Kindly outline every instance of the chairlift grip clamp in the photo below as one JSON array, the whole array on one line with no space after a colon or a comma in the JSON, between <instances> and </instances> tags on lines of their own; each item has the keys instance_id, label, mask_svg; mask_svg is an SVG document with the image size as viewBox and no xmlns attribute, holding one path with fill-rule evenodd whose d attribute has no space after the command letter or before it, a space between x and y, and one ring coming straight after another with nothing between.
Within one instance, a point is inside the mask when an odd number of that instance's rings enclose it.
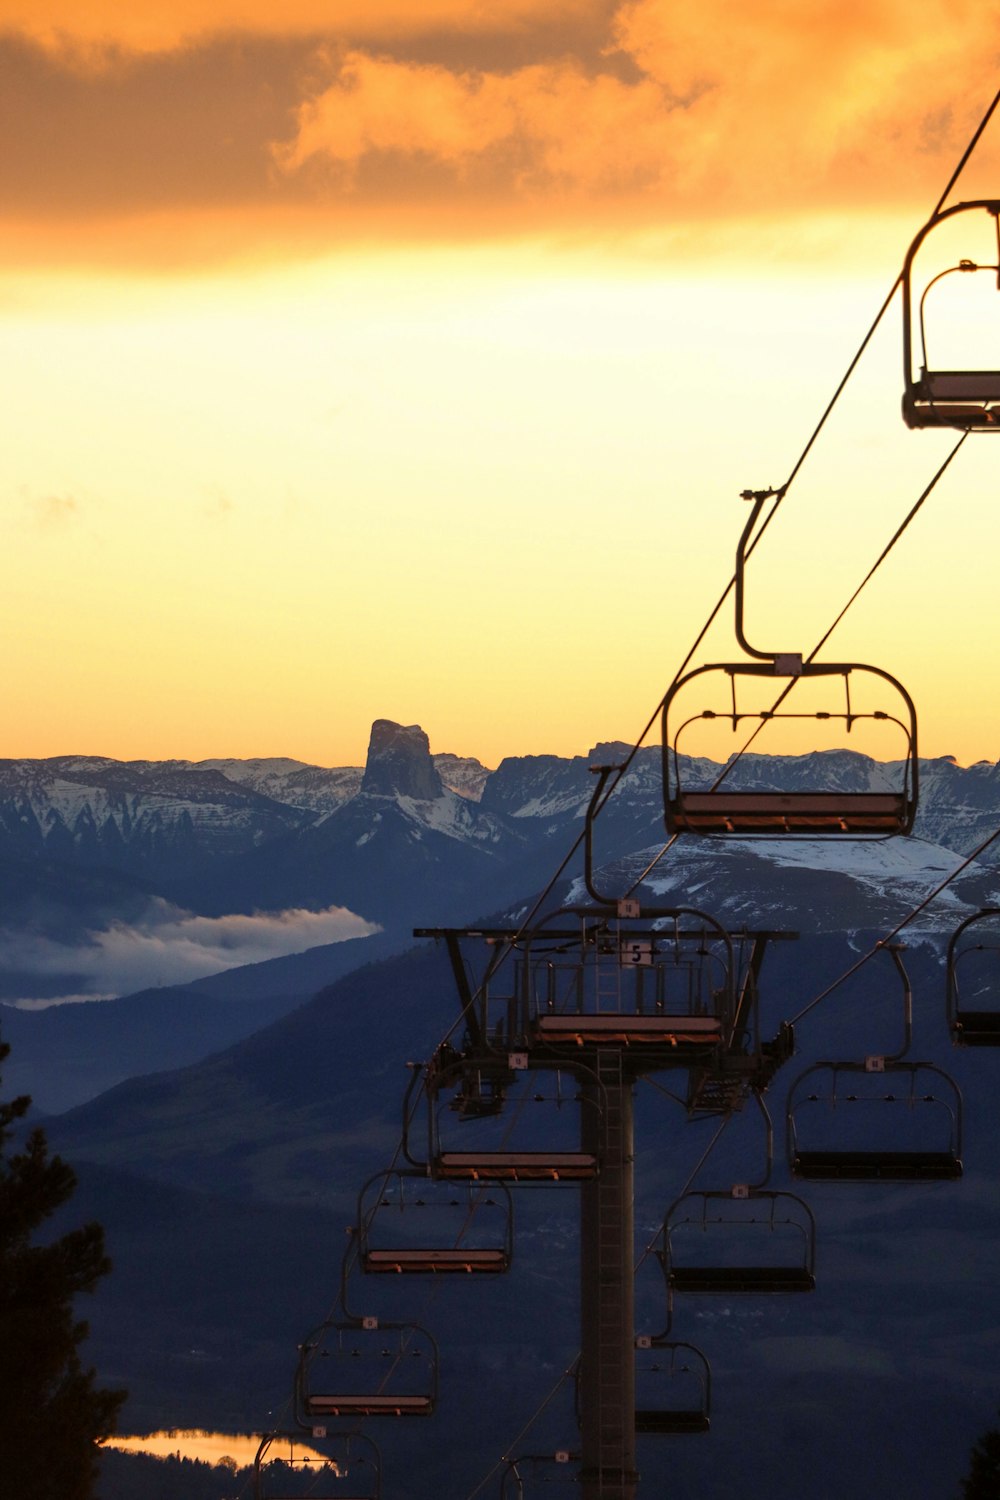
<instances>
[{"instance_id":1,"label":"chairlift grip clamp","mask_svg":"<svg viewBox=\"0 0 1000 1500\"><path fill-rule=\"evenodd\" d=\"M786 484L778 487L770 487L758 490L746 489L740 492L740 498L749 502L761 503L771 498L783 498L787 488Z\"/></svg>"}]
</instances>

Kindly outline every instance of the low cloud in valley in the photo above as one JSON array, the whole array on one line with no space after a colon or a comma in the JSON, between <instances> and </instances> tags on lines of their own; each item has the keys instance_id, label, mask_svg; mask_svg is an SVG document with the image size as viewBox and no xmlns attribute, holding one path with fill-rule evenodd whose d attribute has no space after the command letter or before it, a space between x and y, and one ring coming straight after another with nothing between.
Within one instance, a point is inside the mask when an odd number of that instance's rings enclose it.
<instances>
[{"instance_id":1,"label":"low cloud in valley","mask_svg":"<svg viewBox=\"0 0 1000 1500\"><path fill-rule=\"evenodd\" d=\"M160 985L181 985L242 965L251 964L374 933L378 928L345 908L333 906L319 912L297 909L249 915L233 914L215 918L196 915L156 899L141 920L132 924L117 922L92 932L84 942L65 945L46 935L0 929L0 970L15 971L21 978L21 1003L61 1000L109 998ZM73 976L72 993L53 994L53 979ZM30 987L31 976L37 977L37 988Z\"/></svg>"}]
</instances>

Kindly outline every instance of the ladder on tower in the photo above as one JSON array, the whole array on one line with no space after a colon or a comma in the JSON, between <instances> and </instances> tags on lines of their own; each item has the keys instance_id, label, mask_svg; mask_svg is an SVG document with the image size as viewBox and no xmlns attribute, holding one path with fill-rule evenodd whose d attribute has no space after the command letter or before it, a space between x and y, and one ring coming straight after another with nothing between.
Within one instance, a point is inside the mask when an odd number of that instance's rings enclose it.
<instances>
[{"instance_id":1,"label":"ladder on tower","mask_svg":"<svg viewBox=\"0 0 1000 1500\"><path fill-rule=\"evenodd\" d=\"M598 942L594 953L595 1009L599 1014L620 1012L622 1007L622 967L617 933L612 944L606 939Z\"/></svg>"},{"instance_id":2,"label":"ladder on tower","mask_svg":"<svg viewBox=\"0 0 1000 1500\"><path fill-rule=\"evenodd\" d=\"M634 1212L627 1186L631 1179L626 1155L631 1149L631 1133L624 1124L625 1092L632 1087L624 1078L622 1047L614 1044L596 1048L595 1065L603 1102L602 1137L602 1175L592 1188L597 1200L596 1267L599 1289L597 1332L598 1377L597 1466L601 1487L616 1497L627 1492L630 1480L634 1480L634 1364L631 1310L631 1238L625 1218Z\"/></svg>"}]
</instances>

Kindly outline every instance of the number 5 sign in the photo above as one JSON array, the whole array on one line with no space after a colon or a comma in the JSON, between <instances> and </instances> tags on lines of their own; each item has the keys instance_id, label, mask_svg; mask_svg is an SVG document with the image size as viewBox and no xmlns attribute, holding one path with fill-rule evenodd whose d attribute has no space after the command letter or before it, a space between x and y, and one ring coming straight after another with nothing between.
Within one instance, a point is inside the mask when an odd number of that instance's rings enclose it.
<instances>
[{"instance_id":1,"label":"number 5 sign","mask_svg":"<svg viewBox=\"0 0 1000 1500\"><path fill-rule=\"evenodd\" d=\"M653 946L651 940L623 940L621 946L621 962L623 966L651 966L653 962Z\"/></svg>"}]
</instances>

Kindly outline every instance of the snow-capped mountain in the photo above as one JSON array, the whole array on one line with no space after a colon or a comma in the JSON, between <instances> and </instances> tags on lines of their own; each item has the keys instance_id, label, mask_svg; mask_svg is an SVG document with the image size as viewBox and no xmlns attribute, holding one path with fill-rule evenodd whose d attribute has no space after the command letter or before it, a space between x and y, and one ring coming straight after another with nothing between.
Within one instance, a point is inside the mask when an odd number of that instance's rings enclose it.
<instances>
[{"instance_id":1,"label":"snow-capped mountain","mask_svg":"<svg viewBox=\"0 0 1000 1500\"><path fill-rule=\"evenodd\" d=\"M364 768L352 767L328 769L284 757L241 760L227 759L206 760L198 763L170 762L179 771L215 770L229 781L248 788L283 805L308 813L324 815L334 810L359 792Z\"/></svg>"},{"instance_id":2,"label":"snow-capped mountain","mask_svg":"<svg viewBox=\"0 0 1000 1500\"><path fill-rule=\"evenodd\" d=\"M199 859L235 856L324 819L361 793L365 770L357 767L323 768L287 758L123 762L97 756L63 756L39 760L0 760L0 856L65 860L74 864L110 866L160 878ZM432 759L438 777L428 793L436 800L447 794L476 803L490 772L473 758L444 754Z\"/></svg>"},{"instance_id":3,"label":"snow-capped mountain","mask_svg":"<svg viewBox=\"0 0 1000 1500\"><path fill-rule=\"evenodd\" d=\"M136 901L154 893L187 910L213 915L342 905L370 920L399 926L468 921L543 886L580 833L594 785L593 766L622 764L630 749L620 742L599 743L587 757L511 756L492 772L471 758L432 752L422 728L375 721L365 767L323 768L288 759L133 762L78 756L0 762L0 872L5 884L7 926L30 925L52 908L118 914L130 921ZM921 763L921 794L915 839L880 842L681 839L656 866L650 891L660 900L724 906L736 919L827 928L888 925L939 881L953 856L964 855L1000 823L1000 767L983 763L965 769L944 758ZM603 869L601 889L612 896L629 885L665 843L660 750L650 746L637 754L595 826L595 863ZM846 750L799 756L744 756L730 775L733 787L877 789L898 781L900 768ZM975 869L938 901L929 923L937 926L950 903L985 900L994 886ZM712 785L722 769L712 761L680 761L688 785ZM984 863L1000 859L1000 840ZM579 855L566 878L580 874Z\"/></svg>"},{"instance_id":4,"label":"snow-capped mountain","mask_svg":"<svg viewBox=\"0 0 1000 1500\"><path fill-rule=\"evenodd\" d=\"M728 928L787 929L805 932L890 932L958 868L961 856L925 840L910 838L879 841L761 840L684 841L654 864L663 845L652 846L603 868L600 887L612 893L631 889L652 863L640 889L644 905L691 906L708 912ZM903 938L913 941L918 935L945 938L971 912L1000 898L1000 874L974 862L907 925ZM576 880L566 896L569 903L588 901L582 880Z\"/></svg>"},{"instance_id":5,"label":"snow-capped mountain","mask_svg":"<svg viewBox=\"0 0 1000 1500\"><path fill-rule=\"evenodd\" d=\"M119 762L105 758L66 756L37 761L0 761L0 856L67 861L72 864L113 866L136 874L154 872L161 877L206 854L238 853L288 833L310 816L291 803L280 801L255 789L249 780L225 774L218 764L200 766L182 762Z\"/></svg>"},{"instance_id":6,"label":"snow-capped mountain","mask_svg":"<svg viewBox=\"0 0 1000 1500\"><path fill-rule=\"evenodd\" d=\"M320 907L338 903L380 922L411 926L422 919L444 921L465 899L470 920L480 902L490 905L498 892L509 893L505 874L527 843L526 835L503 815L448 788L430 752L427 736L419 726L401 726L385 719L373 723L367 761L359 789L352 798L292 832L211 869L205 883L190 885L191 898L199 908L222 910L278 909L291 906ZM446 761L445 773L456 769Z\"/></svg>"}]
</instances>

